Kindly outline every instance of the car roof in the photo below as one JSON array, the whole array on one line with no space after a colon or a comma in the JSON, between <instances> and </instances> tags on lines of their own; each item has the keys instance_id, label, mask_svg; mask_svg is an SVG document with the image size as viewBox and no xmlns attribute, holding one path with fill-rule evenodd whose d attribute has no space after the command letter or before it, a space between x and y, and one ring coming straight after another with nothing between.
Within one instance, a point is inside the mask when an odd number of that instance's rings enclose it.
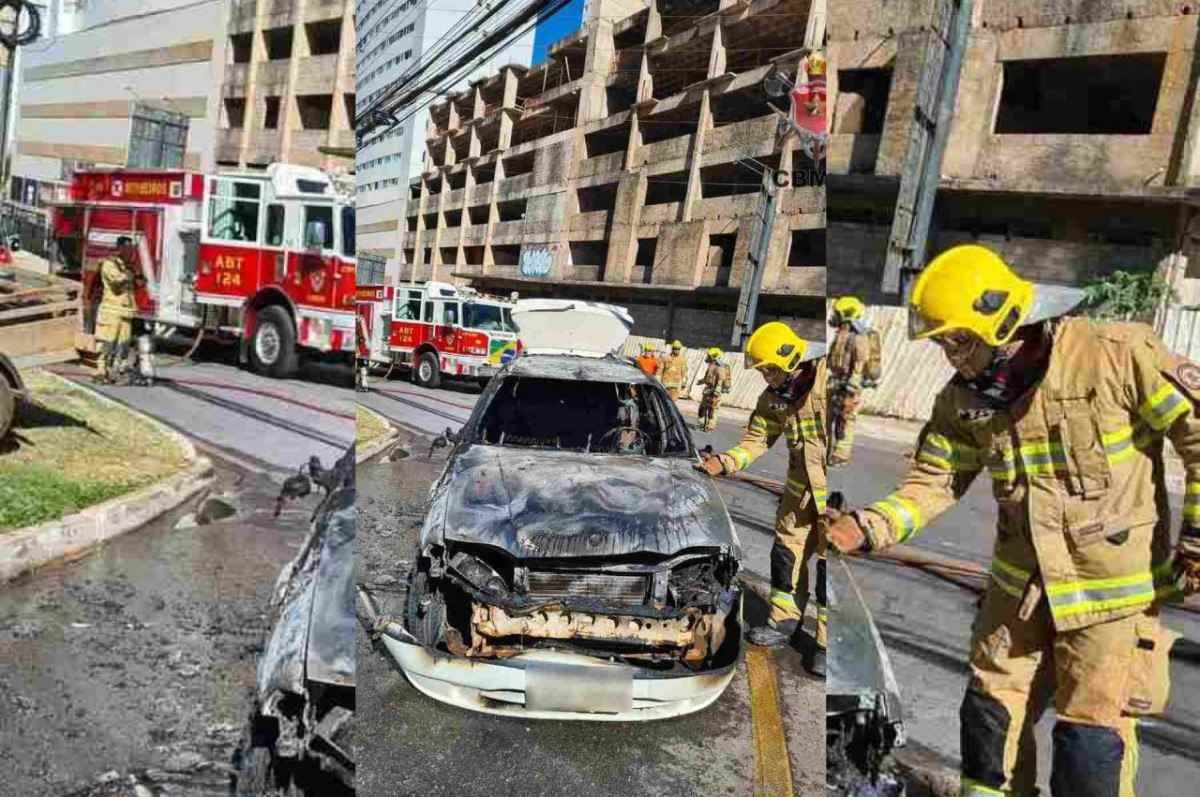
<instances>
[{"instance_id":1,"label":"car roof","mask_svg":"<svg viewBox=\"0 0 1200 797\"><path fill-rule=\"evenodd\" d=\"M612 356L603 358L548 354L543 355L529 354L517 358L508 365L504 375L553 379L569 379L634 384L645 384L655 381L630 362Z\"/></svg>"}]
</instances>

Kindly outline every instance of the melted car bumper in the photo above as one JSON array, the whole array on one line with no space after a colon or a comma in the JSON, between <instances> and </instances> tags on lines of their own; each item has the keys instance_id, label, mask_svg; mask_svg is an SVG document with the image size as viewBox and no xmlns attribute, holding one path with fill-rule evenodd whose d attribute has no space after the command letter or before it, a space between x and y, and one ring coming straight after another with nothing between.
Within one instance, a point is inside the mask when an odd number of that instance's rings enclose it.
<instances>
[{"instance_id":1,"label":"melted car bumper","mask_svg":"<svg viewBox=\"0 0 1200 797\"><path fill-rule=\"evenodd\" d=\"M736 661L718 670L678 675L645 672L623 664L615 664L582 654L554 651L529 651L501 661L472 659L444 654L385 635L382 640L415 688L430 697L459 707L492 714L541 719L620 721L663 719L699 711L718 699L734 676Z\"/></svg>"}]
</instances>

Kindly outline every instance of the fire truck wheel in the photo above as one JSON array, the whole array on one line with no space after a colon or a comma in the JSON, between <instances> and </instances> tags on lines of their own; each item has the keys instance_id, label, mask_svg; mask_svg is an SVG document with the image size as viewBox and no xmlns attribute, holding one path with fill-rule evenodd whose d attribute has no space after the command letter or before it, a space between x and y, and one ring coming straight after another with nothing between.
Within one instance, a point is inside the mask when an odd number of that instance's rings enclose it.
<instances>
[{"instance_id":1,"label":"fire truck wheel","mask_svg":"<svg viewBox=\"0 0 1200 797\"><path fill-rule=\"evenodd\" d=\"M0 375L0 440L2 440L7 434L15 416L15 397L9 385L3 375Z\"/></svg>"},{"instance_id":2,"label":"fire truck wheel","mask_svg":"<svg viewBox=\"0 0 1200 797\"><path fill-rule=\"evenodd\" d=\"M441 380L440 364L436 353L428 351L422 354L413 373L414 382L422 387L435 388L439 387Z\"/></svg>"},{"instance_id":3,"label":"fire truck wheel","mask_svg":"<svg viewBox=\"0 0 1200 797\"><path fill-rule=\"evenodd\" d=\"M285 309L277 305L271 305L259 311L254 333L250 348L250 357L253 368L256 372L278 378L286 378L296 370L297 362L295 325Z\"/></svg>"}]
</instances>

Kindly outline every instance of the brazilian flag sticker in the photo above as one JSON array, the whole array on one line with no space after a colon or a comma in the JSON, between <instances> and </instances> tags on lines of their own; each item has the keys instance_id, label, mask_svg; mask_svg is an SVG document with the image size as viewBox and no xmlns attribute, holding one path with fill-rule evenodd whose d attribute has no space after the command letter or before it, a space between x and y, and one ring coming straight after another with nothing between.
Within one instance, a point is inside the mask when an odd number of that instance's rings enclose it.
<instances>
[{"instance_id":1,"label":"brazilian flag sticker","mask_svg":"<svg viewBox=\"0 0 1200 797\"><path fill-rule=\"evenodd\" d=\"M517 345L515 340L497 339L493 338L490 342L489 362L493 364L507 364L513 360L517 354Z\"/></svg>"}]
</instances>

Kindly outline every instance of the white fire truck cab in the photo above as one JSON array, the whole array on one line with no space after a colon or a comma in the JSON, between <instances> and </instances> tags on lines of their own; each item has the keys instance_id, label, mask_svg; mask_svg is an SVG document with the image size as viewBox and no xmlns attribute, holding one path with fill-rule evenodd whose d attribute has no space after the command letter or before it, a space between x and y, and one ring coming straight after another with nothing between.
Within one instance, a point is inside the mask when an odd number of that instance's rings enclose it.
<instances>
[{"instance_id":1,"label":"white fire truck cab","mask_svg":"<svg viewBox=\"0 0 1200 797\"><path fill-rule=\"evenodd\" d=\"M411 369L413 382L423 386L438 387L445 376L486 382L502 366L518 355L520 346L512 319L513 299L482 295L470 288L438 282L421 283L362 285L358 286L359 358L376 367L400 365Z\"/></svg>"},{"instance_id":2,"label":"white fire truck cab","mask_svg":"<svg viewBox=\"0 0 1200 797\"><path fill-rule=\"evenodd\" d=\"M158 335L173 330L217 332L242 337L244 357L257 372L282 378L295 372L300 351L351 357L355 347L355 213L352 199L338 194L331 176L316 168L273 163L266 171L204 174L183 171L91 170L74 174L69 201L54 208L54 231L61 251L81 269L83 275L81 349L93 351L96 308L103 294L98 269L122 236L131 236L139 253L133 270L141 277L135 292L138 318Z\"/></svg>"}]
</instances>

